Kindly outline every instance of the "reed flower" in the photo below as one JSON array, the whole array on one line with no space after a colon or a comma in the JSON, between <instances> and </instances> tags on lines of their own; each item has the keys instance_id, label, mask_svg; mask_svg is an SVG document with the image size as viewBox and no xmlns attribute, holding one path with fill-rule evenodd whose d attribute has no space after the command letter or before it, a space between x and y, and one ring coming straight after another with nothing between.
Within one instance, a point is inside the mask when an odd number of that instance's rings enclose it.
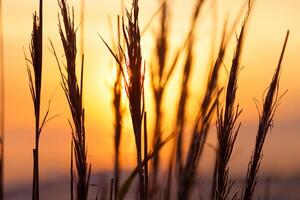
<instances>
[{"instance_id":1,"label":"reed flower","mask_svg":"<svg viewBox=\"0 0 300 200\"><path fill-rule=\"evenodd\" d=\"M81 77L79 83L76 75L76 56L77 52L76 41L76 32L77 30L74 25L74 12L73 8L71 13L66 1L67 0L59 0L59 6L63 25L59 19L59 31L65 55L66 63L65 68L61 67L59 60L54 48L53 44L51 42L53 53L58 64L62 82L61 84L68 102L71 113L73 123L69 122L72 129L72 136L73 142L76 167L76 199L84 200L88 198L89 180L90 180L91 166L87 161L86 133L85 132L85 110L83 106L83 78L84 56L82 56Z\"/></svg>"}]
</instances>

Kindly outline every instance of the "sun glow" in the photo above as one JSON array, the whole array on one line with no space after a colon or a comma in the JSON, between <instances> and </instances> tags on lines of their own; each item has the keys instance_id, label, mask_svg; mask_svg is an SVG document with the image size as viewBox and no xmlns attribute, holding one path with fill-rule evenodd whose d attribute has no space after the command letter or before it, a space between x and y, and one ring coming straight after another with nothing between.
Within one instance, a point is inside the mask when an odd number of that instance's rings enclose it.
<instances>
[{"instance_id":1,"label":"sun glow","mask_svg":"<svg viewBox=\"0 0 300 200\"><path fill-rule=\"evenodd\" d=\"M300 109L298 102L300 91L299 66L300 28L300 14L297 10L300 6L300 1L288 0L274 0L271 7L269 0L259 0L255 6L253 15L251 16L241 63L244 67L240 74L237 96L238 102L243 109L241 117L242 125L240 140L237 144L236 156L233 162L233 171L238 175L243 173L254 142L257 125L257 113L253 101L253 97L261 99L263 93L267 87L276 66L282 44L282 39L288 27L291 31L291 36L283 64L280 91L289 90L277 112L273 138L266 144L264 171L269 172L273 167L272 162L280 157L283 161L277 164L274 172L298 173L300 163L298 147L299 117ZM5 178L8 183L27 181L31 178L32 160L31 150L33 146L33 107L30 96L23 49L28 55L28 47L32 26L32 13L36 8L36 1L25 1L12 0L3 2L4 18L4 39L6 88L6 145L5 170L7 174ZM115 19L119 9L119 1L87 0L86 5L85 29L84 104L86 112L86 126L88 149L89 153L88 157L95 171L108 170L113 169L114 153L114 136L113 95L112 89L117 75L117 66L113 58L101 40L98 34L109 41L111 37L107 16ZM65 175L69 167L71 131L68 124L70 113L60 83L59 72L53 56L49 50L50 44L47 38L52 40L60 58L62 58L63 52L57 29L58 22L56 1L48 1L44 4L45 10L44 24L46 24L44 38L44 65L42 89L42 110L44 114L49 99L53 96L51 107L51 115L60 115L50 122L42 136L41 141L44 146L41 150L42 174L49 177L57 172ZM237 0L230 2L223 0L218 0L216 7L218 21L214 21L214 14L211 10L212 5L205 5L203 16L204 20L199 22L196 35L195 60L189 91L187 123L186 132L192 129L193 123L203 96L211 59L215 57L221 36L214 33L222 30L223 22L229 14L228 24L232 25L233 19L237 16L241 1ZM148 114L149 144L151 148L154 125L154 107L149 68L153 54L154 42L153 35L158 27L154 21L142 38L143 61L146 67L145 87L146 105L146 110ZM182 70L182 60L179 64L166 87L167 91L162 102L163 108L162 113L164 117L162 127L164 137L173 132L175 123ZM136 165L135 146L131 120L125 88L122 92L122 107L124 115L122 139L121 144L121 167L130 170ZM187 13L193 5L182 0L176 0L171 6L172 10L171 33L171 56L176 50L183 42L188 28L190 17ZM236 39L234 35L230 41L229 49L224 60L224 67L221 71L221 85L223 86L229 76L226 70L231 65ZM158 7L156 3L149 1L143 1L141 7L141 26L144 27ZM207 155L208 164L199 168L206 170L210 169L214 152L211 146L215 145L215 134L214 129L208 140ZM170 155L172 150L172 141L162 150L162 154ZM74 5L75 14L79 9L79 1L69 1ZM162 166L166 168L168 159L164 159ZM20 175L20 165L24 166L24 173ZM80 26L79 18L76 13L76 25ZM286 133L283 143L281 133ZM236 33L241 28L237 24ZM56 163L51 163L51 159L56 159ZM216 45L215 49L211 48L212 44ZM80 66L80 58L76 65ZM187 138L186 145L190 144Z\"/></svg>"}]
</instances>

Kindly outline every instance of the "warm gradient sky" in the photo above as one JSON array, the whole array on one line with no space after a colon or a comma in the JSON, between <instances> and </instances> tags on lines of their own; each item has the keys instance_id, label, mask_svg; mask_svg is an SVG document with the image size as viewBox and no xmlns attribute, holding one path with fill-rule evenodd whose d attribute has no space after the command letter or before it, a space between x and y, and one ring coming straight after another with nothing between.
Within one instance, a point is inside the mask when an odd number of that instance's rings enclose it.
<instances>
[{"instance_id":1,"label":"warm gradient sky","mask_svg":"<svg viewBox=\"0 0 300 200\"><path fill-rule=\"evenodd\" d=\"M234 174L244 174L254 140L257 127L257 113L253 99L255 97L260 100L270 81L278 60L286 30L290 28L291 34L283 64L283 69L281 79L281 92L288 90L276 115L274 127L266 142L262 168L265 173L287 175L300 173L300 155L299 151L300 131L300 108L299 104L300 94L300 56L300 0L257 0L254 9L250 22L241 64L246 68L241 71L238 94L238 100L244 111L241 118L242 122L242 127L233 157L232 166ZM3 0L4 45L5 57L6 121L5 150L5 179L9 185L18 182L28 181L32 175L32 155L34 123L33 112L33 107L29 90L24 51L29 55L28 48L32 26L32 14L37 7L38 0ZM116 16L120 8L118 0L86 0L85 33L85 94L84 99L87 114L86 121L88 140L89 159L95 171L99 169L111 169L113 162L113 123L111 101L111 89L113 81L113 61L99 38L98 33L110 41L110 31L107 18ZM60 55L62 55L61 44L58 39L57 22L57 0L44 1L45 14L44 19L44 45L45 51L42 95L43 101L42 111L45 111L48 101L52 96L51 113L61 115L49 123L42 135L40 147L41 155L41 179L45 180L54 175L68 173L70 141L70 131L67 121L69 115L66 102L61 89L58 69L53 56L48 49L50 45L48 38L52 39ZM189 107L191 116L195 113L194 106L198 105L201 92L198 86L204 83L211 43L213 28L216 22L212 23L211 4L207 4L203 10L203 15L199 25L197 51L197 67L193 74L193 85ZM188 26L195 0L169 0L172 10L172 33L172 44L175 48L182 42ZM243 0L216 0L217 20L218 31L226 16L233 20L237 15L238 11L242 4ZM122 165L128 169L135 161L133 139L128 119L124 124L125 130L122 142ZM166 132L172 132L173 119L172 112L177 102L177 83L179 78L175 75L171 81L169 92L166 96L168 102L165 111L167 118L164 125ZM154 1L141 0L141 27L145 26L159 5ZM153 25L143 37L143 45L144 59L149 62L152 45L151 36L154 30ZM232 39L232 45L225 61L229 67L234 48ZM79 0L70 0L69 3L75 6L75 13L79 12ZM208 148L207 164L212 162L212 150ZM148 99L152 98L151 93L147 92ZM149 104L148 113L153 113ZM126 110L125 115L130 116L125 105ZM213 139L209 138L209 143L214 143ZM78 17L75 23L79 25ZM176 74L182 69L178 68Z\"/></svg>"}]
</instances>

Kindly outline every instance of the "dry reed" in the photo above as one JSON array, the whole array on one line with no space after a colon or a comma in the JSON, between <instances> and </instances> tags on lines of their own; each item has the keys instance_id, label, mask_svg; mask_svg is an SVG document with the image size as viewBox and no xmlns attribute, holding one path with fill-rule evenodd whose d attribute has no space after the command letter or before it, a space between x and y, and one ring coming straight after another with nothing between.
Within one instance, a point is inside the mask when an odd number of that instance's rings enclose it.
<instances>
[{"instance_id":1,"label":"dry reed","mask_svg":"<svg viewBox=\"0 0 300 200\"><path fill-rule=\"evenodd\" d=\"M209 76L205 95L201 106L196 119L192 136L187 155L184 165L182 167L182 172L179 178L178 199L185 199L187 198L195 177L194 177L202 152L206 139L209 130L212 117L217 104L220 92L217 88L219 70L221 66L225 52L226 48L225 35L226 29L224 29L222 40L217 58L213 66Z\"/></svg>"},{"instance_id":2,"label":"dry reed","mask_svg":"<svg viewBox=\"0 0 300 200\"><path fill-rule=\"evenodd\" d=\"M281 66L285 51L289 36L289 29L286 34L286 35L281 53L277 67L270 84L268 88L267 94L264 98L262 110L259 113L259 124L258 131L256 137L256 141L253 153L250 161L248 165L248 168L244 184L242 198L244 200L249 200L253 199L259 169L261 164L262 158L262 152L266 137L269 131L273 125L273 120L275 113L277 107L278 107L281 96L278 96L279 85Z\"/></svg>"},{"instance_id":3,"label":"dry reed","mask_svg":"<svg viewBox=\"0 0 300 200\"><path fill-rule=\"evenodd\" d=\"M76 29L74 25L74 9L70 14L70 10L66 0L59 0L59 6L63 23L62 25L59 19L59 31L65 54L66 64L63 69L60 64L52 42L51 42L53 53L56 59L59 69L61 77L61 84L68 102L73 120L73 124L69 122L72 129L72 136L74 147L74 151L76 167L76 172L74 176L76 183L76 199L84 200L88 198L89 182L90 181L91 165L87 161L86 133L85 132L85 110L83 106L83 76L84 56L82 55L81 77L79 84L76 75L76 56L77 52L76 43ZM64 68L66 72L63 71Z\"/></svg>"},{"instance_id":4,"label":"dry reed","mask_svg":"<svg viewBox=\"0 0 300 200\"><path fill-rule=\"evenodd\" d=\"M146 199L148 194L145 194L145 188L144 175L142 161L142 121L144 109L143 110L144 103L142 98L144 86L144 74L142 62L142 55L140 43L140 32L138 20L139 12L138 0L133 0L132 4L132 8L130 12L128 10L126 13L128 21L128 25L126 26L123 19L123 33L126 45L127 51L126 70L129 81L125 85L126 90L129 102L129 105L134 133L136 146L138 168L139 174L139 185L140 199Z\"/></svg>"},{"instance_id":5,"label":"dry reed","mask_svg":"<svg viewBox=\"0 0 300 200\"><path fill-rule=\"evenodd\" d=\"M159 198L170 199L172 188L171 184L174 158L177 176L177 200L190 199L199 163L211 125L216 110L217 112L217 153L211 193L211 199L223 200L228 199L236 199L237 192L230 198L233 182L229 176L229 169L230 159L241 123L237 122L241 112L239 106L235 107L238 75L240 69L239 62L242 50L246 25L252 5L250 0L248 10L242 25L232 63L226 90L226 99L224 107L220 109L219 98L222 91L218 86L219 74L227 48L228 42L234 28L227 33L225 24L218 53L209 73L206 90L195 121L191 139L186 156L182 148L185 141L186 110L192 69L195 61L196 29L201 9L206 0L197 0L193 13L189 31L184 43L172 59L167 58L170 54L169 37L169 18L167 2L163 0L158 34L156 38L153 63L151 63L151 79L152 87L155 98L155 124L153 142L153 150L148 153L147 120L147 115L145 111L144 82L145 74L141 46L141 36L139 24L139 9L138 0L132 0L132 9L126 11L126 19L122 18L122 26L118 17L118 42L117 49L112 50L106 42L102 39L119 66L113 90L113 103L115 122L114 148L115 154L114 179L111 179L109 199L123 199L127 193L136 175L139 179L137 199ZM85 126L85 110L83 104L83 76L84 56L82 55L81 77L79 82L76 75L76 57L77 53L76 40L76 34L77 30L74 25L74 10L70 11L66 0L58 0L62 22L59 18L59 32L65 55L66 65L61 65L51 40L52 49L58 65L61 77L61 82L72 116L72 122L69 121L72 131L70 180L71 199L86 200L88 197L91 167L87 160L87 154ZM34 13L32 39L30 46L31 60L25 59L33 65L33 72L28 66L29 83L34 105L36 123L35 128L35 147L33 151L34 163L32 199L39 199L39 140L42 129L49 120L48 116L49 110L41 121L40 118L42 68L42 0L40 0L40 10L39 17ZM259 127L256 138L256 143L253 154L249 163L241 198L247 200L253 199L253 195L262 158L262 151L266 136L272 125L274 115L280 99L278 93L281 65L289 34L288 30L277 68L267 92L259 118ZM122 129L122 117L121 98L123 83L127 94L136 147L137 159L137 166L120 187L120 145ZM162 138L162 121L163 117L162 106L163 97L178 60L183 51L184 54L180 96L177 111L175 133L164 140ZM163 197L159 193L159 184L158 179L160 158L159 154L160 150L174 135L176 138L169 164L168 174ZM153 167L152 178L148 176L148 162L153 158ZM81 26L81 48L83 53L83 25ZM149 192L148 184L149 177L152 182ZM123 33L124 45L121 44L121 32ZM172 61L170 66L166 65L168 60ZM104 194L100 197L105 198L109 195ZM74 187L76 187L76 198L74 194ZM0 141L3 145L3 135ZM75 163L75 172L73 164L73 158ZM83 24L83 11L81 17ZM3 164L1 159L0 168Z\"/></svg>"},{"instance_id":6,"label":"dry reed","mask_svg":"<svg viewBox=\"0 0 300 200\"><path fill-rule=\"evenodd\" d=\"M192 16L192 18L188 34L181 49L181 50L186 49L186 56L184 62L182 77L181 86L180 97L177 109L176 122L176 128L175 126L176 134L176 140L174 144L172 154L169 161L167 180L166 187L164 191L164 198L169 199L172 186L171 177L172 176L174 157L176 158L176 163L175 167L178 178L179 177L177 186L180 188L179 180L182 175L183 171L183 153L182 148L184 141L183 135L185 122L186 105L189 94L188 93L189 82L190 78L190 74L194 59L193 55L194 45L194 33L196 29L200 14L200 10L205 2L205 0L197 0ZM175 65L179 56L183 52L178 51L173 63Z\"/></svg>"},{"instance_id":7,"label":"dry reed","mask_svg":"<svg viewBox=\"0 0 300 200\"><path fill-rule=\"evenodd\" d=\"M161 14L160 19L159 30L155 37L156 39L153 59L156 62L152 62L151 67L151 79L152 89L154 94L155 116L155 121L152 148L155 149L155 145L159 145L161 141L162 129L162 118L163 120L162 103L163 97L166 90L166 86L170 80L170 78L173 73L179 57L181 51L178 51L172 60L170 66L167 65L167 61L169 54L170 45L169 44L169 7L168 3L164 0L160 0L161 4ZM153 170L152 175L152 179L150 195L155 194L159 186L157 179L159 168L160 158L159 154L154 156L152 164Z\"/></svg>"},{"instance_id":8,"label":"dry reed","mask_svg":"<svg viewBox=\"0 0 300 200\"><path fill-rule=\"evenodd\" d=\"M140 199L147 199L148 194L144 193L146 192L145 183L144 169L142 162L142 121L144 114L144 101L143 97L144 83L144 75L145 69L142 64L142 55L140 42L141 39L138 15L139 17L139 11L138 0L132 0L132 7L130 11L126 10L126 15L128 24L126 25L123 17L122 27L126 48L126 57L124 50L120 45L121 52L126 59L124 68L123 65L118 54L114 53L107 43L102 39L105 44L119 65L122 73L125 84L125 88L129 102L129 107L131 116L136 147L137 159L138 170L139 178L139 193Z\"/></svg>"},{"instance_id":9,"label":"dry reed","mask_svg":"<svg viewBox=\"0 0 300 200\"><path fill-rule=\"evenodd\" d=\"M204 146L210 129L211 121L217 107L219 99L222 89L218 89L218 85L219 73L221 67L223 63L223 59L226 53L228 43L232 35L240 15L239 15L234 23L231 28L227 32L227 25L225 22L220 45L218 53L216 59L211 68L208 78L207 86L206 87L206 91L195 121L192 136L185 161L182 164L181 174L179 175L178 186L178 192L177 190L178 199L185 199L189 198L190 191L192 186L195 179L196 171L198 167L200 158L201 158ZM190 38L194 35L190 34Z\"/></svg>"},{"instance_id":10,"label":"dry reed","mask_svg":"<svg viewBox=\"0 0 300 200\"><path fill-rule=\"evenodd\" d=\"M217 152L216 159L215 170L212 187L212 194L211 199L218 200L235 199L237 194L235 193L233 197L229 197L232 187L234 183L229 177L229 165L230 159L241 123L236 123L242 111L239 107L239 105L235 108L237 86L238 76L240 69L239 63L243 47L244 37L246 26L248 19L252 6L252 2L249 2L248 10L244 19L241 29L240 33L237 39L237 44L233 59L228 81L227 86L225 106L224 109L219 109L220 106L218 104L217 115Z\"/></svg>"},{"instance_id":11,"label":"dry reed","mask_svg":"<svg viewBox=\"0 0 300 200\"><path fill-rule=\"evenodd\" d=\"M181 86L181 90L180 97L177 114L176 121L177 142L176 153L176 166L177 172L179 177L181 177L183 168L183 154L182 150L184 142L183 132L184 130L185 118L186 104L188 97L189 96L188 91L190 76L191 69L194 61L193 53L194 49L194 45L196 26L200 16L200 11L205 1L206 0L198 0L196 3L192 16L192 18L187 38L185 42L184 46L187 46L186 59L185 57L184 65L182 81Z\"/></svg>"},{"instance_id":12,"label":"dry reed","mask_svg":"<svg viewBox=\"0 0 300 200\"><path fill-rule=\"evenodd\" d=\"M32 98L34 106L35 122L35 146L33 150L33 180L32 195L32 199L39 200L39 140L42 129L47 121L48 112L47 112L41 125L40 117L41 97L42 75L42 63L43 49L42 51L43 45L43 14L43 2L44 1L40 0L39 5L39 15L36 13L34 13L33 18L33 29L31 37L30 49L31 59L25 59L32 65L33 69L32 71L28 64L27 69L29 80L29 85Z\"/></svg>"},{"instance_id":13,"label":"dry reed","mask_svg":"<svg viewBox=\"0 0 300 200\"><path fill-rule=\"evenodd\" d=\"M122 96L122 75L121 71L119 67L117 67L117 77L114 84L113 93L114 97L113 102L115 118L115 134L114 138L115 146L115 156L114 177L114 191L115 199L118 195L119 188L120 170L120 145L122 129L122 119L123 119L121 102ZM121 43L120 22L119 18L118 17L118 24L117 22L118 30L118 44L120 47ZM119 59L122 63L123 62L123 58L121 52L119 52Z\"/></svg>"},{"instance_id":14,"label":"dry reed","mask_svg":"<svg viewBox=\"0 0 300 200\"><path fill-rule=\"evenodd\" d=\"M115 197L118 196L119 185L120 173L120 145L122 129L122 117L121 98L122 93L121 88L121 73L118 69L117 76L117 78L114 85L114 98L113 102L115 115L115 134L114 138L115 144L115 158L114 177L114 188L115 194L114 192Z\"/></svg>"}]
</instances>

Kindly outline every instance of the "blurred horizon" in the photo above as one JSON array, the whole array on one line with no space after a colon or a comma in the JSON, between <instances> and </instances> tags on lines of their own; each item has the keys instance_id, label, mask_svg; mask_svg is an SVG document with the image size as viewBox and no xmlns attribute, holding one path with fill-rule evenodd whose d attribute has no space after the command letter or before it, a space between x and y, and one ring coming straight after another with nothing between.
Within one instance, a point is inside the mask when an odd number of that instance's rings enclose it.
<instances>
[{"instance_id":1,"label":"blurred horizon","mask_svg":"<svg viewBox=\"0 0 300 200\"><path fill-rule=\"evenodd\" d=\"M234 177L241 177L245 174L254 144L258 123L258 115L253 98L257 98L260 103L276 68L283 42L286 30L290 29L291 33L283 63L279 93L282 94L287 90L275 115L274 126L265 143L262 165L259 175L263 176L286 177L300 177L300 153L299 148L300 134L300 107L298 103L300 96L299 62L300 38L300 0L272 0L256 0L247 31L241 63L243 67L238 82L237 101L243 110L240 120L242 124L230 165L230 174ZM34 142L34 117L32 101L30 94L24 53L29 56L29 45L32 26L32 14L38 7L38 1L3 0L2 5L3 14L5 85L5 145L4 166L5 188L13 188L14 184L31 183L32 173L32 150ZM98 35L98 33L107 41L111 42L111 32L109 23L110 19L115 31L116 17L120 12L120 1L85 0L85 38L85 64L84 101L86 112L86 127L88 151L93 173L113 169L114 152L113 147L113 131L114 125L112 101L112 89L115 76L114 61ZM42 114L46 111L49 99L51 99L50 116L58 114L47 126L42 134L40 142L40 176L42 181L69 174L71 132L67 119L71 116L61 88L58 68L54 57L51 53L49 39L53 42L59 56L63 55L57 27L58 21L58 10L57 1L44 1L44 61L42 92ZM243 1L235 0L229 2L225 0L217 0L205 3L197 29L195 64L190 91L186 132L192 128L193 120L203 93L202 89L206 82L212 52L218 47L221 29L226 18L230 27L238 14ZM171 54L182 44L187 31L195 1L174 0L171 4ZM164 132L166 136L173 131L175 114L178 100L178 83L181 77L182 66L178 65L172 77L165 96L163 113L166 118L163 122ZM123 124L124 128L121 149L121 168L130 171L135 165L135 149L128 106L124 98L123 107L126 118ZM207 143L204 156L199 168L200 174L212 173L214 158L215 128L213 124ZM153 34L157 29L157 16L142 37L143 58L149 67L153 45ZM143 29L160 6L157 1L153 2L140 0L140 24ZM147 113L149 113L149 133L153 133L153 97L147 71L146 84ZM236 42L235 36L232 36L222 71L221 86L225 86L227 79L226 69L229 69ZM71 0L67 2L75 8L75 25L79 27L81 23L79 18L80 8L80 0ZM171 143L162 149L162 154L169 155ZM241 19L234 31L240 31ZM78 46L81 37L78 28ZM130 5L130 1L126 0L126 5ZM210 48L215 43L215 49Z\"/></svg>"}]
</instances>

